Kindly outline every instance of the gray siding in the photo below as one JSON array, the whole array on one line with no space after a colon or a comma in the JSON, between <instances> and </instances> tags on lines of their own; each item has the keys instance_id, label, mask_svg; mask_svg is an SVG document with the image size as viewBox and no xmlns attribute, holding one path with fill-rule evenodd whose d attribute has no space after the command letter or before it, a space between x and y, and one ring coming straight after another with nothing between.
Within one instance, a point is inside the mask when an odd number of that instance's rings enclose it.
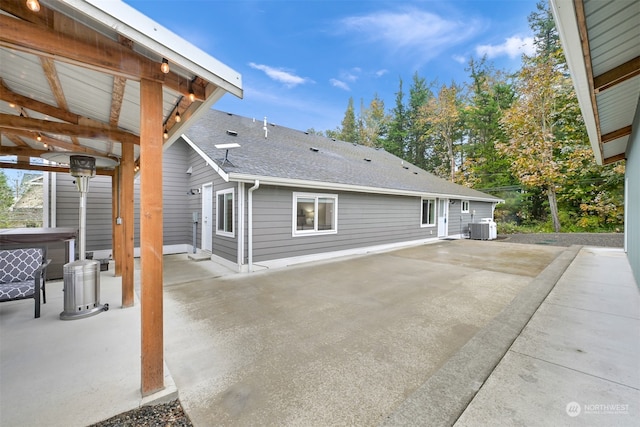
<instances>
[{"instance_id":1,"label":"gray siding","mask_svg":"<svg viewBox=\"0 0 640 427\"><path fill-rule=\"evenodd\" d=\"M483 218L492 218L492 203L475 201L469 201L469 212L464 214L461 210L462 206L461 200L453 199L454 203L449 205L448 231L448 235L456 235L460 234L464 235L468 235L469 231L468 223L478 222Z\"/></svg>"},{"instance_id":2,"label":"gray siding","mask_svg":"<svg viewBox=\"0 0 640 427\"><path fill-rule=\"evenodd\" d=\"M189 176L186 172L188 168L189 151L193 151L179 140L164 152L163 163L163 233L164 245L190 244L192 232L192 219L190 210L186 209L189 195L187 194L190 188Z\"/></svg>"},{"instance_id":3,"label":"gray siding","mask_svg":"<svg viewBox=\"0 0 640 427\"><path fill-rule=\"evenodd\" d=\"M233 262L237 262L238 223L237 219L238 213L237 205L238 201L237 184L225 182L216 171L203 160L196 152L192 150L181 141L175 142L185 145L188 152L188 164L185 169L191 167L192 171L188 181L189 188L197 188L201 189L203 184L213 183L213 208L210 216L214 222L213 223L212 238L213 254ZM235 223L235 237L232 238L215 234L217 219L215 214L217 201L216 192L228 188L236 188L234 200L236 216ZM198 212L200 219L197 226L197 247L202 248L202 220L201 216L202 208L202 193L199 194L187 196L187 200L189 223L191 228L188 235L190 244L192 237L192 227L191 218L192 212Z\"/></svg>"},{"instance_id":4,"label":"gray siding","mask_svg":"<svg viewBox=\"0 0 640 427\"><path fill-rule=\"evenodd\" d=\"M111 178L107 176L96 176L90 180L87 196L86 217L86 250L91 251L112 248L111 235ZM56 215L58 227L66 227L79 228L79 203L80 195L74 182L74 178L68 174L57 173L56 183Z\"/></svg>"},{"instance_id":5,"label":"gray siding","mask_svg":"<svg viewBox=\"0 0 640 427\"><path fill-rule=\"evenodd\" d=\"M326 192L330 194L338 194L338 234L292 237L293 219L293 191L321 193L321 191L277 187L261 187L254 194L254 219L253 234L254 262L326 252L337 251L369 246L416 240L436 236L435 228L420 228L421 199L417 197L409 197L342 192Z\"/></svg>"}]
</instances>

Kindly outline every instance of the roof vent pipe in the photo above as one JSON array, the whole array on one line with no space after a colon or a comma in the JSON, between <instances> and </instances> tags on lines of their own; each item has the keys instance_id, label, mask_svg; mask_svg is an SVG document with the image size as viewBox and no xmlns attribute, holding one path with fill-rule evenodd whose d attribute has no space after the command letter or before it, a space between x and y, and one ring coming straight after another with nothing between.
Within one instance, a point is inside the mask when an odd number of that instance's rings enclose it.
<instances>
[{"instance_id":1,"label":"roof vent pipe","mask_svg":"<svg viewBox=\"0 0 640 427\"><path fill-rule=\"evenodd\" d=\"M268 134L267 122L267 118L265 115L263 125L264 135L265 139L267 138Z\"/></svg>"}]
</instances>

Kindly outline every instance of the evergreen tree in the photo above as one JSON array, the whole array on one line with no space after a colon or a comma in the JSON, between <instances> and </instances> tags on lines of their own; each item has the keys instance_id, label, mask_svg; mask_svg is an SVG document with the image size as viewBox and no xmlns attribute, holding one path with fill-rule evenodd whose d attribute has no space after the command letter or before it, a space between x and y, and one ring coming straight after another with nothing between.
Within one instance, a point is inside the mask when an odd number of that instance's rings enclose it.
<instances>
[{"instance_id":1,"label":"evergreen tree","mask_svg":"<svg viewBox=\"0 0 640 427\"><path fill-rule=\"evenodd\" d=\"M461 119L464 127L465 153L458 181L480 189L490 189L498 187L507 188L517 183L510 171L510 160L496 151L495 143L506 142L506 136L500 125L500 120L505 110L509 108L514 98L514 92L512 84L508 82L505 76L488 65L485 57L478 61L471 59L469 63L470 82L467 87L468 92L466 104L462 110ZM504 192L498 195L505 196Z\"/></svg>"},{"instance_id":2,"label":"evergreen tree","mask_svg":"<svg viewBox=\"0 0 640 427\"><path fill-rule=\"evenodd\" d=\"M432 145L432 163L438 164L434 172L439 176L454 182L457 162L458 147L462 134L460 115L461 104L460 91L457 85L453 81L450 86L442 85L439 90L437 95L428 100L426 104L422 106L420 118L427 129L426 134L427 139Z\"/></svg>"},{"instance_id":3,"label":"evergreen tree","mask_svg":"<svg viewBox=\"0 0 640 427\"><path fill-rule=\"evenodd\" d=\"M350 97L348 103L347 109L344 117L342 121L340 134L338 139L348 142L355 143L359 143L358 132L358 127L356 122L356 118L354 108L353 99L354 98Z\"/></svg>"},{"instance_id":4,"label":"evergreen tree","mask_svg":"<svg viewBox=\"0 0 640 427\"><path fill-rule=\"evenodd\" d=\"M368 108L366 108L361 112L360 129L360 143L367 146L376 147L384 147L386 134L387 136L389 118L385 113L383 100L379 98L378 94L376 93Z\"/></svg>"},{"instance_id":5,"label":"evergreen tree","mask_svg":"<svg viewBox=\"0 0 640 427\"><path fill-rule=\"evenodd\" d=\"M408 159L406 155L406 143L409 124L408 113L404 104L403 82L401 78L399 81L399 90L396 92L395 105L391 112L391 116L388 128L388 134L387 139L383 142L385 150L403 159Z\"/></svg>"},{"instance_id":6,"label":"evergreen tree","mask_svg":"<svg viewBox=\"0 0 640 427\"><path fill-rule=\"evenodd\" d=\"M429 131L430 123L421 118L423 106L427 104L433 96L430 88L425 79L419 76L417 72L414 73L412 85L409 92L409 102L407 114L408 121L406 145L405 152L408 160L415 165L433 173L441 165L442 161L437 152L437 148L429 136Z\"/></svg>"}]
</instances>

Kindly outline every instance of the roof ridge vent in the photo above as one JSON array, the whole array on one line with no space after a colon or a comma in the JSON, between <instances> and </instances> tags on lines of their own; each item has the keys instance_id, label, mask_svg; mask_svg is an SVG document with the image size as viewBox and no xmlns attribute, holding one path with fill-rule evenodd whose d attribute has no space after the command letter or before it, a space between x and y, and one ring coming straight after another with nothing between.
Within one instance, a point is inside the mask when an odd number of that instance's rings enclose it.
<instances>
[{"instance_id":1,"label":"roof ridge vent","mask_svg":"<svg viewBox=\"0 0 640 427\"><path fill-rule=\"evenodd\" d=\"M227 135L234 136L234 137L238 135L238 131L228 130L226 131Z\"/></svg>"}]
</instances>

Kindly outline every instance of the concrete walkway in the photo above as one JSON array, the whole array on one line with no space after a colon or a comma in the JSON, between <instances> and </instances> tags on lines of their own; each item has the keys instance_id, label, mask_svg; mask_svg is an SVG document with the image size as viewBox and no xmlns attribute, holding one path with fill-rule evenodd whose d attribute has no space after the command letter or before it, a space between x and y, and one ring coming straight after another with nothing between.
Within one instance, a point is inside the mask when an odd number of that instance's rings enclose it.
<instances>
[{"instance_id":1,"label":"concrete walkway","mask_svg":"<svg viewBox=\"0 0 640 427\"><path fill-rule=\"evenodd\" d=\"M455 426L501 425L554 426L640 426L640 296L625 255L620 249L584 248L578 255L459 419Z\"/></svg>"},{"instance_id":2,"label":"concrete walkway","mask_svg":"<svg viewBox=\"0 0 640 427\"><path fill-rule=\"evenodd\" d=\"M239 276L209 261L194 263L184 255L165 256L165 399L178 396L195 425L453 425L630 425L639 418L640 298L624 254L619 250L566 248L464 240L445 242L391 252ZM41 319L33 319L33 301L0 303L0 426L85 426L146 403L140 396L140 306L120 310L120 281L109 272L102 273L102 302L110 303L110 311L86 319L63 322L57 317L62 309L61 282L49 282Z\"/></svg>"}]
</instances>

